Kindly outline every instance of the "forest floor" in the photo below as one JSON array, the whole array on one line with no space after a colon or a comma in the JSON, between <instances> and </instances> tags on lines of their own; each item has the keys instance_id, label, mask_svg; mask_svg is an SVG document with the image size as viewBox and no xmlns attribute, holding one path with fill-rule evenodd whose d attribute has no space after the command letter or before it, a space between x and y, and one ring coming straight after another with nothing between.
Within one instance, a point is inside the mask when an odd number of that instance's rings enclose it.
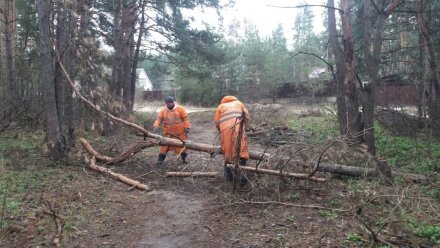
<instances>
[{"instance_id":1,"label":"forest floor","mask_svg":"<svg viewBox=\"0 0 440 248\"><path fill-rule=\"evenodd\" d=\"M206 153L189 151L188 164L182 164L179 158L169 153L163 166L156 166L158 146L144 150L125 162L107 167L112 170L149 185L153 191L147 192L135 189L111 178L88 169L84 151L78 148L70 152L77 158L66 166L50 164L43 158L36 157L26 160L30 152L23 149L8 149L4 155L16 160L5 160L0 169L4 171L13 168L18 174L11 174L3 184L3 209L1 218L8 221L0 233L0 247L45 247L58 244L62 247L361 247L368 244L369 237L356 216L359 206L349 179L321 173L315 175L328 179L322 183L282 178L263 174L259 177L248 175L252 182L233 193L232 184L223 180L223 160L220 154L213 159ZM209 144L218 144L217 132L213 124L214 110L189 113L192 126L189 139ZM99 151L107 155L118 154L143 138L122 131L111 137L88 137L92 145ZM215 171L220 176L209 178L192 177L182 178L164 177L166 171ZM250 150L261 151L267 148L250 138ZM21 181L24 189L8 187L14 180ZM61 235L57 241L57 226L61 226ZM6 200L6 190L14 201ZM248 165L256 165L253 160Z\"/></svg>"}]
</instances>

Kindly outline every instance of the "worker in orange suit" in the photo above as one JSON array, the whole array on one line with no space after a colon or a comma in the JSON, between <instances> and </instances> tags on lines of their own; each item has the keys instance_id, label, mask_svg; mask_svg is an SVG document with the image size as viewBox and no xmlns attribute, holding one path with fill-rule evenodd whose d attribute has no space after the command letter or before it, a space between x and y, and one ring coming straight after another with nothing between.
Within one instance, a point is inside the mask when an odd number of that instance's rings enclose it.
<instances>
[{"instance_id":1,"label":"worker in orange suit","mask_svg":"<svg viewBox=\"0 0 440 248\"><path fill-rule=\"evenodd\" d=\"M154 123L154 127L153 131L158 134L161 124L162 128L163 136L182 140L186 140L188 134L190 130L190 122L188 116L184 107L177 104L172 96L167 96L165 99L166 106L162 108L158 114L157 118ZM164 146L160 146L160 151L156 165L162 165L166 157L167 151L174 151L176 154L180 154L183 163L187 163L186 159L187 155L185 148Z\"/></svg>"},{"instance_id":2,"label":"worker in orange suit","mask_svg":"<svg viewBox=\"0 0 440 248\"><path fill-rule=\"evenodd\" d=\"M219 132L221 146L225 161L224 176L227 181L233 181L233 174L231 169L225 165L230 164L234 164L237 158L238 148L237 146L240 145L239 164L241 166L245 166L246 162L249 158L248 144L245 130L248 125L250 116L248 111L244 104L235 97L233 96L226 96L222 98L221 103L217 108L215 116L215 120L216 126ZM238 139L240 124L242 121L244 122L241 141L239 144ZM242 174L240 177L240 183L242 186L247 183L247 179Z\"/></svg>"}]
</instances>

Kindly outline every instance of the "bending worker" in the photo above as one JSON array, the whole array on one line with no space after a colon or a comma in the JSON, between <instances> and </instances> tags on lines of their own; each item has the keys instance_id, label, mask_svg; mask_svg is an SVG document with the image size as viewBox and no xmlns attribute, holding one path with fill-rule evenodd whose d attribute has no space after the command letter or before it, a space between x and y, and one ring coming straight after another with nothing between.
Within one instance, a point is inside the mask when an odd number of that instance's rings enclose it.
<instances>
[{"instance_id":1,"label":"bending worker","mask_svg":"<svg viewBox=\"0 0 440 248\"><path fill-rule=\"evenodd\" d=\"M158 114L157 118L154 123L154 127L153 131L158 134L161 124L162 126L163 136L182 140L186 140L190 129L190 122L187 115L186 111L184 107L177 104L172 96L167 96L165 100L166 107L165 105ZM178 147L160 146L160 152L158 158L157 165L162 165L166 157L167 151L174 151L176 155L180 153L183 163L186 163L187 154L185 149Z\"/></svg>"},{"instance_id":2,"label":"bending worker","mask_svg":"<svg viewBox=\"0 0 440 248\"><path fill-rule=\"evenodd\" d=\"M233 174L231 168L225 166L228 164L235 164L239 150L239 166L245 166L249 156L248 145L245 130L248 124L250 116L248 111L244 104L235 97L233 96L226 96L221 100L221 104L217 108L215 119L216 126L220 134L220 139L221 147L223 152L225 165L224 169L224 176L227 181L233 181ZM239 144L238 140L240 124L244 120L241 141ZM247 179L242 175L240 177L240 184L243 185L247 183ZM237 146L240 145L240 148Z\"/></svg>"}]
</instances>

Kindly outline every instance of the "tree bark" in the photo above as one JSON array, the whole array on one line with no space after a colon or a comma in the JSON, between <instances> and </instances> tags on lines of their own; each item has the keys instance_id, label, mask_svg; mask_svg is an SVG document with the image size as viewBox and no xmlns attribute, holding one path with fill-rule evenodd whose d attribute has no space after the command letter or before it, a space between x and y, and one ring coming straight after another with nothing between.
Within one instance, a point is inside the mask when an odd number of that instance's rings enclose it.
<instances>
[{"instance_id":1,"label":"tree bark","mask_svg":"<svg viewBox=\"0 0 440 248\"><path fill-rule=\"evenodd\" d=\"M116 0L115 3L114 21L113 25L114 39L113 44L114 50L114 59L112 69L112 81L110 85L110 92L119 99L121 97L122 85L122 76L123 72L122 63L122 51L123 33L121 29L122 2L122 0Z\"/></svg>"},{"instance_id":2,"label":"tree bark","mask_svg":"<svg viewBox=\"0 0 440 248\"><path fill-rule=\"evenodd\" d=\"M74 75L75 65L77 61L77 41L76 43L77 36L75 31L77 27L78 19L76 13L77 6L76 2L72 1L66 5L68 12L67 16L69 21L67 25L67 35L69 44L66 51L66 56L63 57L63 63L66 67L66 71L71 75ZM76 140L76 128L78 125L79 114L76 112L80 110L77 107L75 110L75 105L73 99L72 100L73 91L70 87L66 87L65 94L66 105L65 106L65 123L67 131L66 142L69 146L75 146ZM63 74L63 84L67 83L65 78Z\"/></svg>"},{"instance_id":3,"label":"tree bark","mask_svg":"<svg viewBox=\"0 0 440 248\"><path fill-rule=\"evenodd\" d=\"M140 52L140 48L142 43L142 39L145 32L145 1L141 1L141 7L140 11L141 17L139 30L138 37L136 44L136 46L133 59L133 65L131 71L131 82L130 82L132 93L131 103L132 103L130 107L129 108L131 112L133 109L134 102L136 93L137 70L138 63Z\"/></svg>"},{"instance_id":4,"label":"tree bark","mask_svg":"<svg viewBox=\"0 0 440 248\"><path fill-rule=\"evenodd\" d=\"M428 30L423 12L425 11L426 5L425 0L417 0L416 2L417 10L416 8L418 26L424 42L427 48L427 51L429 66L431 73L431 78L430 83L428 90L428 107L429 117L431 121L433 134L438 137L440 137L440 75L438 61L438 55L432 39L430 31Z\"/></svg>"},{"instance_id":5,"label":"tree bark","mask_svg":"<svg viewBox=\"0 0 440 248\"><path fill-rule=\"evenodd\" d=\"M68 26L67 17L67 12L66 5L62 2L60 2L57 9L56 34L56 46L57 50L61 52L61 59L63 60L67 70L68 70L68 64L66 64L65 58L67 54L68 45L68 41L67 37L68 35L67 24ZM59 63L56 63L55 66L54 80L56 101L60 134L64 137L65 97L65 78L59 66Z\"/></svg>"},{"instance_id":6,"label":"tree bark","mask_svg":"<svg viewBox=\"0 0 440 248\"><path fill-rule=\"evenodd\" d=\"M16 74L15 57L16 57L15 50L16 52L15 39L14 34L16 34L16 21L14 17L16 16L14 12L15 10L15 0L11 1L4 1L3 17L4 15L4 35L6 58L6 79L7 89L8 103L13 107L18 107L18 103L19 95L17 91L16 78Z\"/></svg>"},{"instance_id":7,"label":"tree bark","mask_svg":"<svg viewBox=\"0 0 440 248\"><path fill-rule=\"evenodd\" d=\"M49 13L50 7L47 0L37 0L38 22L40 33L41 66L41 80L42 90L46 119L46 127L48 147L53 157L57 160L64 156L63 152L64 148L61 140L56 103L56 99L54 83L53 65L53 61L51 53L50 32L50 18Z\"/></svg>"},{"instance_id":8,"label":"tree bark","mask_svg":"<svg viewBox=\"0 0 440 248\"><path fill-rule=\"evenodd\" d=\"M336 68L335 73L334 80L336 84L337 94L336 98L337 108L337 114L340 130L340 135L345 135L347 132L346 108L346 103L345 99L346 93L345 76L344 55L339 43L338 39L338 35L336 25L336 21L334 5L334 0L328 0L327 7L328 5L328 22L329 42L332 49L335 60Z\"/></svg>"},{"instance_id":9,"label":"tree bark","mask_svg":"<svg viewBox=\"0 0 440 248\"><path fill-rule=\"evenodd\" d=\"M359 111L359 105L358 101L359 97L357 92L356 81L356 63L354 53L351 22L350 17L350 10L349 0L341 0L341 6L343 11L341 19L342 23L344 51L345 71L346 98L346 120L347 132L346 134L349 138L356 139L355 136L361 131Z\"/></svg>"},{"instance_id":10,"label":"tree bark","mask_svg":"<svg viewBox=\"0 0 440 248\"><path fill-rule=\"evenodd\" d=\"M123 71L123 102L127 113L131 113L133 104L132 99L134 99L134 87L132 84L132 71L137 68L133 68L134 62L134 51L135 47L134 36L135 32L136 12L136 1L133 0L124 5L122 12L122 24L121 22L123 32L121 33L123 36L123 59L122 63Z\"/></svg>"},{"instance_id":11,"label":"tree bark","mask_svg":"<svg viewBox=\"0 0 440 248\"><path fill-rule=\"evenodd\" d=\"M5 106L3 101L6 100L7 87L6 74L6 51L4 38L5 30L5 15L2 13L0 13L0 99L2 99L2 103L1 101L2 106ZM0 117L5 118L7 114L5 112L5 107L2 107L2 114ZM5 0L0 0L0 9L4 9Z\"/></svg>"},{"instance_id":12,"label":"tree bark","mask_svg":"<svg viewBox=\"0 0 440 248\"><path fill-rule=\"evenodd\" d=\"M398 5L401 0L394 0L383 9L381 9L375 21L375 32L373 36L372 32L373 22L372 17L371 0L363 0L363 27L364 31L363 33L365 65L369 80L363 89L363 121L365 140L368 150L371 154L375 154L375 142L374 121L375 99L375 89L380 80L379 73L380 53L381 55L384 28L387 18ZM371 37L373 37L373 42L371 41Z\"/></svg>"}]
</instances>

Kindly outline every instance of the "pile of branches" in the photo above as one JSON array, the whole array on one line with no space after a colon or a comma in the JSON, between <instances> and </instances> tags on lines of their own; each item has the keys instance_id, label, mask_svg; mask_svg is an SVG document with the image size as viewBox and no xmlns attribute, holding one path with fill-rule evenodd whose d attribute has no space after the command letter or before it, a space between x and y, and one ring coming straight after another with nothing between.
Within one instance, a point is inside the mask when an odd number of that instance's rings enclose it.
<instances>
[{"instance_id":1,"label":"pile of branches","mask_svg":"<svg viewBox=\"0 0 440 248\"><path fill-rule=\"evenodd\" d=\"M250 126L247 131L247 136L253 140L265 146L270 146L277 147L289 144L293 144L295 135L294 131L289 128L288 125L287 111L282 105L278 104L260 105L262 104L253 104L248 106L249 111L252 112L252 117L251 121Z\"/></svg>"}]
</instances>

